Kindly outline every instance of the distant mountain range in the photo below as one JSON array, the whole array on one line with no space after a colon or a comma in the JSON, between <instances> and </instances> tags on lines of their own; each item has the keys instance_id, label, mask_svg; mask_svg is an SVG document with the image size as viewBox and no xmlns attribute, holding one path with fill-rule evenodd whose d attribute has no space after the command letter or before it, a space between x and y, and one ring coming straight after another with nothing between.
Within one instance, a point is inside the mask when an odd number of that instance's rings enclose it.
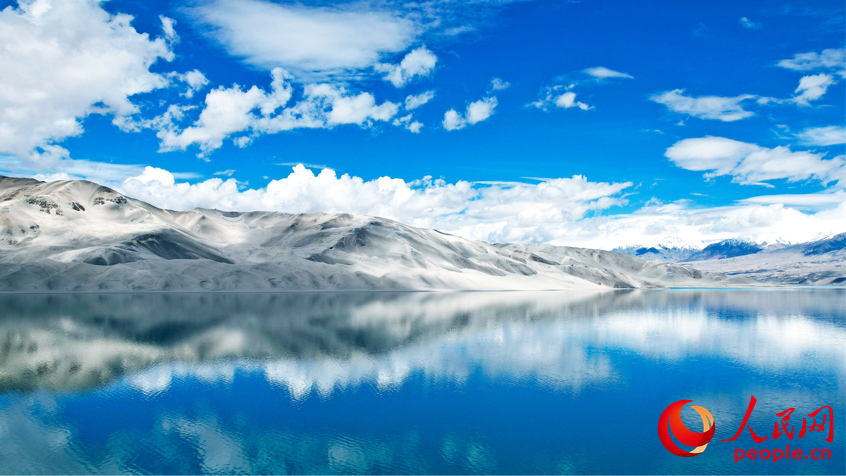
<instances>
[{"instance_id":1,"label":"distant mountain range","mask_svg":"<svg viewBox=\"0 0 846 476\"><path fill-rule=\"evenodd\" d=\"M184 211L164 210L88 181L61 181L46 183L30 179L0 177L0 291L187 291L226 290L230 291L411 289L422 290L596 289L677 286L730 286L756 284L752 279L705 272L672 263L659 263L621 253L546 245L491 244L404 225L387 219L345 214L291 214L272 212L228 212L204 209Z\"/></svg>"},{"instance_id":2,"label":"distant mountain range","mask_svg":"<svg viewBox=\"0 0 846 476\"><path fill-rule=\"evenodd\" d=\"M788 284L823 284L846 285L846 233L842 233L806 243L790 244L759 244L743 240L731 239L711 244L701 249L667 247L661 246L616 248L614 251L655 261L679 263L699 269L739 276L747 276L761 281Z\"/></svg>"}]
</instances>

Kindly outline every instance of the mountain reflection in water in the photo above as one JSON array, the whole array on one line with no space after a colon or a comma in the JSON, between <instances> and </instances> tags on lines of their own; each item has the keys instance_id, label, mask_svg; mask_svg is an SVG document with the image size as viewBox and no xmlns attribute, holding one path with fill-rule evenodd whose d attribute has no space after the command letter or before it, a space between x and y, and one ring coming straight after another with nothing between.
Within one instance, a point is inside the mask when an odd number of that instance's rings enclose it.
<instances>
[{"instance_id":1,"label":"mountain reflection in water","mask_svg":"<svg viewBox=\"0 0 846 476\"><path fill-rule=\"evenodd\" d=\"M613 461L592 460L607 435L586 436L571 428L589 427L601 404L612 420L643 419L649 426L638 427L632 444L616 451L654 451L654 415L615 414L628 406L658 408L678 398L692 398L711 410L723 431L735 430L751 391L759 394L758 414L836 402L835 415L843 412L846 363L846 289L769 289L765 290L638 290L597 293L545 292L210 294L0 295L0 472L323 473L389 472L508 473L628 472L690 472L670 455L624 467ZM695 472L802 472L799 467L714 466L699 457ZM834 449L843 456L842 426ZM843 464L831 461L823 467L839 471Z\"/></svg>"}]
</instances>

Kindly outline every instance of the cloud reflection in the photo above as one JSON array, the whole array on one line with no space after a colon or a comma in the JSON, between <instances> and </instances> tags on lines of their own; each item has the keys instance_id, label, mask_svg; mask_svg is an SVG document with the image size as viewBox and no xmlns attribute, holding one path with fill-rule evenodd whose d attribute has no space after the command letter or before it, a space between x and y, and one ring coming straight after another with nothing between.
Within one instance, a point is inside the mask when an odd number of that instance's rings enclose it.
<instances>
[{"instance_id":1,"label":"cloud reflection","mask_svg":"<svg viewBox=\"0 0 846 476\"><path fill-rule=\"evenodd\" d=\"M380 388L397 387L411 375L462 382L477 368L488 376L508 380L532 379L550 387L578 391L585 385L615 378L611 355L614 350L631 351L648 358L678 360L694 356L726 357L765 372L794 365L799 358L812 359L843 374L846 364L845 338L846 290L795 289L787 290L650 290L595 293L342 293L227 295L122 295L2 296L0 306L0 386L4 390L70 390L97 387L129 374L128 383L147 394L166 390L173 378L190 375L207 381L231 382L237 368L263 372L269 382L285 386L296 400L314 391L328 397L334 389L373 383Z\"/></svg>"}]
</instances>

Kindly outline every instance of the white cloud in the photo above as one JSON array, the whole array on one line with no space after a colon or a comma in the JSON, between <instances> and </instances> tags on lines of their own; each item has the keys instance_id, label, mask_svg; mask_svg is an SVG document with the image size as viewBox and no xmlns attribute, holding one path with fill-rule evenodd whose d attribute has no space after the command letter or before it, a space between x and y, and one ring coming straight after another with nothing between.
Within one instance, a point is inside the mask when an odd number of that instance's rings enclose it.
<instances>
[{"instance_id":1,"label":"white cloud","mask_svg":"<svg viewBox=\"0 0 846 476\"><path fill-rule=\"evenodd\" d=\"M185 73L174 73L172 77L186 84L187 90L182 95L188 98L192 98L194 94L202 89L210 83L203 73L196 69Z\"/></svg>"},{"instance_id":2,"label":"white cloud","mask_svg":"<svg viewBox=\"0 0 846 476\"><path fill-rule=\"evenodd\" d=\"M242 58L249 64L269 70L281 66L295 73L299 79L312 79L316 76L343 75L376 65L384 55L401 52L407 48L417 36L419 29L415 23L392 12L375 9L367 2L349 3L343 6L307 7L302 5L281 4L259 0L215 0L192 10L201 22L211 27L208 32L231 54Z\"/></svg>"},{"instance_id":3,"label":"white cloud","mask_svg":"<svg viewBox=\"0 0 846 476\"><path fill-rule=\"evenodd\" d=\"M412 110L424 105L434 98L435 94L435 90L429 90L423 92L416 95L410 95L406 97L404 104L405 110Z\"/></svg>"},{"instance_id":4,"label":"white cloud","mask_svg":"<svg viewBox=\"0 0 846 476\"><path fill-rule=\"evenodd\" d=\"M224 140L231 137L235 146L244 147L256 136L301 128L331 128L338 125L351 124L366 126L375 121L390 121L399 110L399 105L387 101L377 105L373 95L367 92L352 95L342 88L326 84L305 85L302 100L288 107L293 91L290 81L291 77L282 67L271 70L272 82L269 92L255 86L245 90L237 84L229 88L221 87L211 91L205 96L205 106L196 121L189 127L181 128L178 123L183 118L183 111L173 108L160 117L148 122L146 126L158 129L162 151L183 150L193 145L200 146L200 156L204 156L223 145Z\"/></svg>"},{"instance_id":5,"label":"white cloud","mask_svg":"<svg viewBox=\"0 0 846 476\"><path fill-rule=\"evenodd\" d=\"M424 126L421 122L412 120L412 115L408 114L407 116L395 118L392 124L399 127L403 127L411 132L416 134L419 133L423 126Z\"/></svg>"},{"instance_id":6,"label":"white cloud","mask_svg":"<svg viewBox=\"0 0 846 476\"><path fill-rule=\"evenodd\" d=\"M579 224L576 239L561 241L609 249L619 246L651 245L665 243L674 243L679 246L701 246L726 239L740 237L757 242L805 242L843 231L842 223L846 220L846 203L842 202L825 210L814 213L806 213L780 203L768 205L742 204L719 207L702 208L685 201L675 203L648 205L631 214L585 220Z\"/></svg>"},{"instance_id":7,"label":"white cloud","mask_svg":"<svg viewBox=\"0 0 846 476\"><path fill-rule=\"evenodd\" d=\"M424 77L429 76L434 69L437 62L437 57L429 50L424 46L410 51L398 65L388 64L379 64L375 65L375 69L380 72L386 73L384 79L392 83L395 87L400 88L406 85L416 76Z\"/></svg>"},{"instance_id":8,"label":"white cloud","mask_svg":"<svg viewBox=\"0 0 846 476\"><path fill-rule=\"evenodd\" d=\"M817 71L830 71L838 73L842 77L846 77L846 48L825 49L821 53L811 52L796 54L792 59L785 59L778 62L777 66L791 70L804 72Z\"/></svg>"},{"instance_id":9,"label":"white cloud","mask_svg":"<svg viewBox=\"0 0 846 476\"><path fill-rule=\"evenodd\" d=\"M599 66L586 69L582 71L592 77L599 79L616 78L621 78L634 79L630 74L624 73L612 70L605 67Z\"/></svg>"},{"instance_id":10,"label":"white cloud","mask_svg":"<svg viewBox=\"0 0 846 476\"><path fill-rule=\"evenodd\" d=\"M449 183L427 177L412 182L386 177L368 181L347 175L338 176L333 170L324 169L318 175L298 164L286 178L271 181L265 188L240 190L235 179L222 180L215 178L194 184L178 183L166 171L149 167L142 173L125 181L119 188L126 194L167 208L180 209L202 207L244 211L253 210L274 210L292 213L313 212L350 212L391 218L408 224L457 232L476 238L505 241L548 238L546 232L535 231L544 228L553 229L582 218L591 210L602 210L626 202L618 195L632 183L594 183L581 176L549 180L536 184L474 184L464 181Z\"/></svg>"},{"instance_id":11,"label":"white cloud","mask_svg":"<svg viewBox=\"0 0 846 476\"><path fill-rule=\"evenodd\" d=\"M28 161L24 161L17 157L0 155L0 175L30 177L43 181L64 180L89 180L94 182L111 186L117 186L127 178L141 174L144 170L144 166L128 164L118 164L83 160L65 159L52 163L48 173ZM197 173L171 173L176 179L195 179L200 177Z\"/></svg>"},{"instance_id":12,"label":"white cloud","mask_svg":"<svg viewBox=\"0 0 846 476\"><path fill-rule=\"evenodd\" d=\"M174 19L160 15L159 17L162 27L162 29L166 39L171 42L175 42L179 40L178 34L175 29L176 22Z\"/></svg>"},{"instance_id":13,"label":"white cloud","mask_svg":"<svg viewBox=\"0 0 846 476\"><path fill-rule=\"evenodd\" d=\"M733 182L744 184L769 185L764 181L783 179L793 182L802 180L817 179L824 183L846 179L846 159L842 156L826 160L823 155L804 151L792 151L787 147L781 146L769 148L725 138L708 136L703 138L685 139L668 148L665 154L675 165L688 170L707 171L705 178L712 178L718 176L731 175Z\"/></svg>"},{"instance_id":14,"label":"white cloud","mask_svg":"<svg viewBox=\"0 0 846 476\"><path fill-rule=\"evenodd\" d=\"M150 72L150 67L160 59L170 60L174 57L165 38L151 39L148 35L137 32L131 25L132 17L124 14L111 14L102 9L99 2L83 0L52 1L38 0L21 2L17 8L11 6L0 11L0 121L0 153L8 153L37 162L47 163L68 157L68 151L56 144L68 137L80 135L83 130L81 120L90 114L131 115L139 110L130 97L168 86L168 79L163 75ZM163 21L166 33L168 23Z\"/></svg>"},{"instance_id":15,"label":"white cloud","mask_svg":"<svg viewBox=\"0 0 846 476\"><path fill-rule=\"evenodd\" d=\"M549 110L551 106L567 109L575 107L585 111L592 108L588 104L575 100L576 96L575 92L569 90L573 85L566 87L557 84L557 86L547 87L542 90L541 98L527 105L541 109L545 111Z\"/></svg>"},{"instance_id":16,"label":"white cloud","mask_svg":"<svg viewBox=\"0 0 846 476\"><path fill-rule=\"evenodd\" d=\"M763 28L763 24L755 22L751 20L746 17L741 17L739 20L740 24L745 28L750 29L759 29Z\"/></svg>"},{"instance_id":17,"label":"white cloud","mask_svg":"<svg viewBox=\"0 0 846 476\"><path fill-rule=\"evenodd\" d=\"M821 98L826 92L829 86L833 85L836 82L832 76L824 73L815 75L805 76L801 78L799 84L794 93L793 101L800 105L808 106L810 102Z\"/></svg>"},{"instance_id":18,"label":"white cloud","mask_svg":"<svg viewBox=\"0 0 846 476\"><path fill-rule=\"evenodd\" d=\"M568 109L573 107L577 107L583 110L589 110L590 106L582 102L575 101L576 93L569 91L560 95L556 98L554 102L557 107Z\"/></svg>"},{"instance_id":19,"label":"white cloud","mask_svg":"<svg viewBox=\"0 0 846 476\"><path fill-rule=\"evenodd\" d=\"M503 90L508 89L506 88L510 87L510 83L501 79L502 78L494 77L491 82L491 86L494 91Z\"/></svg>"},{"instance_id":20,"label":"white cloud","mask_svg":"<svg viewBox=\"0 0 846 476\"><path fill-rule=\"evenodd\" d=\"M758 98L753 95L743 95L732 97L706 96L694 97L684 95L683 88L652 95L649 100L666 106L671 111L704 119L711 119L732 122L753 116L754 112L743 109L742 102L748 100Z\"/></svg>"},{"instance_id":21,"label":"white cloud","mask_svg":"<svg viewBox=\"0 0 846 476\"><path fill-rule=\"evenodd\" d=\"M225 176L230 177L235 173L235 169L226 169L228 170L214 172L213 175L218 176Z\"/></svg>"},{"instance_id":22,"label":"white cloud","mask_svg":"<svg viewBox=\"0 0 846 476\"><path fill-rule=\"evenodd\" d=\"M466 111L463 115L452 109L446 112L442 124L445 129L449 131L462 129L467 126L475 124L486 120L493 115L498 102L496 97L488 97L471 103L467 106Z\"/></svg>"},{"instance_id":23,"label":"white cloud","mask_svg":"<svg viewBox=\"0 0 846 476\"><path fill-rule=\"evenodd\" d=\"M453 109L449 109L445 114L442 124L445 129L449 131L456 130L460 129L466 126L466 124L462 117L458 112Z\"/></svg>"},{"instance_id":24,"label":"white cloud","mask_svg":"<svg viewBox=\"0 0 846 476\"><path fill-rule=\"evenodd\" d=\"M687 201L667 204L652 203L632 213L604 216L600 213L626 203L624 193L632 187L632 183L595 183L582 176L544 180L539 183L502 183L484 184L461 181L450 183L428 177L410 182L388 177L366 180L325 169L316 174L298 164L287 177L271 181L265 188L243 189L236 180L215 178L192 184L178 181L165 170L149 168L118 186L123 193L172 210L200 207L242 211L274 210L292 213L309 212L347 212L386 217L414 226L432 228L470 238L496 242L544 242L611 249L617 246L674 242L680 244L696 245L741 236L758 241L807 241L829 233L842 232L842 223L846 222L846 196L838 190L803 200L801 196L776 196L754 197L736 205L708 208L699 207ZM788 205L815 209L815 213L805 213Z\"/></svg>"},{"instance_id":25,"label":"white cloud","mask_svg":"<svg viewBox=\"0 0 846 476\"><path fill-rule=\"evenodd\" d=\"M288 102L292 93L292 88L287 81L289 77L284 70L278 68L273 70L273 79L271 92L267 93L263 90L255 86L245 91L237 84L229 88L220 87L209 92L205 98L205 106L196 122L191 126L179 131L174 128L167 127L159 133L163 151L184 149L193 144L197 144L204 153L222 147L223 140L233 134L249 130L260 118L252 113L257 109L261 110L262 117L266 117Z\"/></svg>"},{"instance_id":26,"label":"white cloud","mask_svg":"<svg viewBox=\"0 0 846 476\"><path fill-rule=\"evenodd\" d=\"M838 190L831 192L826 192L799 194L782 194L758 196L740 200L740 203L755 204L767 204L765 205L777 204L814 209L821 207L828 208L839 205L846 202L846 193L842 190Z\"/></svg>"},{"instance_id":27,"label":"white cloud","mask_svg":"<svg viewBox=\"0 0 846 476\"><path fill-rule=\"evenodd\" d=\"M825 127L808 128L797 134L797 136L803 143L808 145L825 146L846 144L846 126L827 126Z\"/></svg>"},{"instance_id":28,"label":"white cloud","mask_svg":"<svg viewBox=\"0 0 846 476\"><path fill-rule=\"evenodd\" d=\"M576 101L577 94L573 89L578 86L587 84L592 85L607 83L606 79L619 78L633 79L632 76L626 73L615 71L605 67L599 66L585 69L578 73L581 75L587 75L591 79L582 79L574 80L566 84L559 84L542 88L539 99L526 105L534 107L548 112L552 106L565 109L576 108L586 111L594 108L583 101ZM563 81L567 79L567 75L563 75L556 79L558 81Z\"/></svg>"}]
</instances>

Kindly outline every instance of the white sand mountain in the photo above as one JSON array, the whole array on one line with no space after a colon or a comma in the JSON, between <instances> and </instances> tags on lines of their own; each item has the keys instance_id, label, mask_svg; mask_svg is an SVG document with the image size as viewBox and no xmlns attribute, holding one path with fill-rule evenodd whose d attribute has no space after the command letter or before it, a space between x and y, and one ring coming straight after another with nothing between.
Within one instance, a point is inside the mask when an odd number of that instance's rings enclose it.
<instances>
[{"instance_id":1,"label":"white sand mountain","mask_svg":"<svg viewBox=\"0 0 846 476\"><path fill-rule=\"evenodd\" d=\"M222 290L245 291L351 289L488 289L570 289L721 285L733 285L753 282L747 279L704 273L677 265L652 262L613 252L545 245L493 245L430 230L406 226L387 219L345 214L289 214L274 212L241 213L199 209L180 212L161 209L87 181L40 182L35 180L0 177L0 291L107 291L152 290L177 291Z\"/></svg>"}]
</instances>

